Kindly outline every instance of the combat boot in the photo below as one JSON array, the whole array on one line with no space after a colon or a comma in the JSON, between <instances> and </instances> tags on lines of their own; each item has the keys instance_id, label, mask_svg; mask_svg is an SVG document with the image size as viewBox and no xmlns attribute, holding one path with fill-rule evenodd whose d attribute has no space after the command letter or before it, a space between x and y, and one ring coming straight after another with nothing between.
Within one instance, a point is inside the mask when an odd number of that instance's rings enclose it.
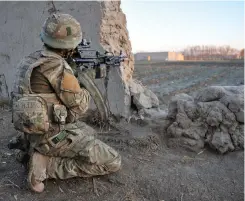
<instances>
[{"instance_id":1,"label":"combat boot","mask_svg":"<svg viewBox=\"0 0 245 201\"><path fill-rule=\"evenodd\" d=\"M40 193L44 191L44 185L43 181L48 178L47 172L50 159L50 157L46 156L43 155L37 152L34 152L32 156L30 157L29 166L29 171L27 181L28 179L28 184L31 190L32 190L35 192Z\"/></svg>"}]
</instances>

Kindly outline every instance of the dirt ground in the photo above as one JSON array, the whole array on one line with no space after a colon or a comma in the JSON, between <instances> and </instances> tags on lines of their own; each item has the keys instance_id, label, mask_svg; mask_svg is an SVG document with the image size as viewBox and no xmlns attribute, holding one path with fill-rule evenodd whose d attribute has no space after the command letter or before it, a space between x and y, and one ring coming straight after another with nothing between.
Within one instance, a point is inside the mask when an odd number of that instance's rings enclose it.
<instances>
[{"instance_id":1,"label":"dirt ground","mask_svg":"<svg viewBox=\"0 0 245 201\"><path fill-rule=\"evenodd\" d=\"M244 84L244 62L233 62L235 63L227 62L170 62L155 63L143 62L137 62L135 68L134 77L142 82L142 84L146 86L154 92L159 98L162 106L167 105L171 96L180 93L184 93L191 94L196 91L204 87L213 85L228 86L235 86Z\"/></svg>"},{"instance_id":2,"label":"dirt ground","mask_svg":"<svg viewBox=\"0 0 245 201\"><path fill-rule=\"evenodd\" d=\"M198 153L190 152L180 149L170 149L166 146L163 132L159 130L150 128L146 125L141 125L134 123L128 126L122 125L123 131L119 133L111 134L100 134L98 137L118 150L122 156L122 169L118 172L114 174L93 178L77 178L61 181L49 180L46 182L46 189L44 193L40 194L33 193L28 190L26 184L26 173L24 167L17 163L14 156L15 152L7 149L7 143L16 133L11 124L11 113L5 109L1 109L0 114L0 200L5 201L64 201L68 200L79 201L197 201L242 201L244 194L244 151L233 152L225 155L219 155L211 151L207 148ZM243 68L232 66L227 67L217 66L200 66L196 64L188 66L155 64L151 66L141 65L136 66L135 76L157 93L161 99L162 107L165 107L171 95L182 92L191 92L206 85L240 85L243 80ZM145 73L146 69L150 72Z\"/></svg>"}]
</instances>

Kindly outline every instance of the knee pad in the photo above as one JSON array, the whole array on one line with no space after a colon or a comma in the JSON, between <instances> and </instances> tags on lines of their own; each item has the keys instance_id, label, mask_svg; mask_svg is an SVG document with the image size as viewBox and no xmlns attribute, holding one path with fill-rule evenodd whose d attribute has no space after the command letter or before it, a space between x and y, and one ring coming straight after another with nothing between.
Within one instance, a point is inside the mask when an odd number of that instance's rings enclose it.
<instances>
[{"instance_id":1,"label":"knee pad","mask_svg":"<svg viewBox=\"0 0 245 201\"><path fill-rule=\"evenodd\" d=\"M118 153L118 156L111 161L105 164L108 169L109 172L114 172L118 171L121 167L121 157Z\"/></svg>"}]
</instances>

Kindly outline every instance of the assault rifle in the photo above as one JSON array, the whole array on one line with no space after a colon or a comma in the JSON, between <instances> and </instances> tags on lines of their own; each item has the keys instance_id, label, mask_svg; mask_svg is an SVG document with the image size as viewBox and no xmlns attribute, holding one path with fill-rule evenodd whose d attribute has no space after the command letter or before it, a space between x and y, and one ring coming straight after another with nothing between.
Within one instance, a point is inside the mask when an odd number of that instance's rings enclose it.
<instances>
[{"instance_id":1,"label":"assault rifle","mask_svg":"<svg viewBox=\"0 0 245 201\"><path fill-rule=\"evenodd\" d=\"M97 79L104 78L104 82L106 91L107 92L107 88L109 77L109 72L111 67L120 67L121 64L127 57L121 53L116 57L113 53L107 52L102 54L96 50L90 49L90 42L86 41L84 38L75 50L71 57L68 57L67 60L71 67L74 66L73 69L75 74L79 81L81 86L85 87L89 92L93 99L97 107L101 117L101 121L107 122L109 115L108 105L106 103L106 99L107 93L105 94L104 98L94 82L94 78Z\"/></svg>"},{"instance_id":2,"label":"assault rifle","mask_svg":"<svg viewBox=\"0 0 245 201\"><path fill-rule=\"evenodd\" d=\"M91 69L95 70L95 79L104 78L105 78L107 74L109 71L110 67L119 67L123 61L127 58L126 56L122 54L122 51L120 51L120 55L116 56L112 53L107 51L103 54L102 54L96 50L91 49L90 44L90 42L85 39L82 39L82 41L75 50L75 51L72 56L67 59L68 64L69 63L74 63L76 64L76 68L78 68L82 71L92 70Z\"/></svg>"}]
</instances>

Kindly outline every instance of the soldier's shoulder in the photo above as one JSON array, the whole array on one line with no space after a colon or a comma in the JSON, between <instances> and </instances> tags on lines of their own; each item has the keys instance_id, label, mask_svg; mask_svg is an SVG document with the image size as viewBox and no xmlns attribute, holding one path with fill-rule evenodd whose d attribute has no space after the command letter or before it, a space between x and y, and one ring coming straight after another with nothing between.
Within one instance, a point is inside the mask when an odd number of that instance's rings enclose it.
<instances>
[{"instance_id":1,"label":"soldier's shoulder","mask_svg":"<svg viewBox=\"0 0 245 201\"><path fill-rule=\"evenodd\" d=\"M42 50L37 50L37 51L29 53L28 55L24 56L24 58L28 58L39 59L41 55Z\"/></svg>"},{"instance_id":2,"label":"soldier's shoulder","mask_svg":"<svg viewBox=\"0 0 245 201\"><path fill-rule=\"evenodd\" d=\"M39 59L41 54L41 50L37 50L39 51L36 51L24 56L20 61L18 65L19 66L26 65L30 64L29 65L33 63Z\"/></svg>"}]
</instances>

